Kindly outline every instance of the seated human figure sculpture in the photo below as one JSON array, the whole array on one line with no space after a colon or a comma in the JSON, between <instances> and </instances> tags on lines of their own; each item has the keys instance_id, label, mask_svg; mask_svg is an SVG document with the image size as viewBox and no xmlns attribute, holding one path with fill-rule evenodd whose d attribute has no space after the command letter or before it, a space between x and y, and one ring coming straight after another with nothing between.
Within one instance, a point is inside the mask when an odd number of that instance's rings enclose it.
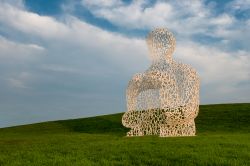
<instances>
[{"instance_id":1,"label":"seated human figure sculpture","mask_svg":"<svg viewBox=\"0 0 250 166\"><path fill-rule=\"evenodd\" d=\"M196 131L194 119L197 117L199 109L199 85L200 83L199 78L196 72L191 66L174 61L172 57L175 47L175 38L171 32L164 28L158 28L149 33L146 39L152 61L151 66L143 73L135 74L130 81L126 92L127 102L127 110L122 118L122 124L126 127L132 129L126 134L129 136L158 135L162 137L177 136L195 136Z\"/></svg>"}]
</instances>

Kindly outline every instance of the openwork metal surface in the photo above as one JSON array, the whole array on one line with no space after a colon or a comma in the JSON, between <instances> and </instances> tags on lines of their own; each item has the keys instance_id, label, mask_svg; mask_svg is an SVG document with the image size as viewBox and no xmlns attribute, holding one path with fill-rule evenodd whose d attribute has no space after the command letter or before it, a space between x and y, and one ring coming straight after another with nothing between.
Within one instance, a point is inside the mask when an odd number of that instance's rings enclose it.
<instances>
[{"instance_id":1,"label":"openwork metal surface","mask_svg":"<svg viewBox=\"0 0 250 166\"><path fill-rule=\"evenodd\" d=\"M122 124L126 127L132 129L126 134L128 136L158 135L162 137L175 136L194 136L196 132L195 124L194 120L198 114L199 108L199 78L195 70L188 65L176 62L171 58L175 48L175 39L172 33L164 28L158 28L149 33L147 38L147 42L149 49L152 62L151 66L143 73L135 74L130 81L126 92L127 102L127 110L122 118Z\"/></svg>"}]
</instances>

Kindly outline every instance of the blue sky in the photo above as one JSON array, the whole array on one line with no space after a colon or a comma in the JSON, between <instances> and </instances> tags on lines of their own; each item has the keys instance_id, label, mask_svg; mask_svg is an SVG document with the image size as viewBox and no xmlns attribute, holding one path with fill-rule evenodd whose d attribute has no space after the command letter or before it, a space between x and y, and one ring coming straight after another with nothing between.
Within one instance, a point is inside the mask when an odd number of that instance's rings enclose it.
<instances>
[{"instance_id":1,"label":"blue sky","mask_svg":"<svg viewBox=\"0 0 250 166\"><path fill-rule=\"evenodd\" d=\"M200 98L202 104L248 102L250 101L250 46L250 0L244 0L217 1L207 0L195 1L191 0L181 1L171 0L167 1L97 0L84 0L80 1L66 0L0 0L0 117L0 127L59 119L75 118L122 112L126 110L125 92L127 84L133 74L145 71L150 64L147 47L145 41L145 37L154 27L167 27L173 32L177 40L177 46L173 57L177 60L190 65L196 68L201 78L201 89Z\"/></svg>"}]
</instances>

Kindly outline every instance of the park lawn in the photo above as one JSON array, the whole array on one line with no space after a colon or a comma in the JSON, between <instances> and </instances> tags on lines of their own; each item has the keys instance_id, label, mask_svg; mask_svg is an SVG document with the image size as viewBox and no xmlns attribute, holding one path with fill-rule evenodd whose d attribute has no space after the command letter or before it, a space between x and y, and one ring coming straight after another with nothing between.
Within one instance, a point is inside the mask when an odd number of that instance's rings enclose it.
<instances>
[{"instance_id":1,"label":"park lawn","mask_svg":"<svg viewBox=\"0 0 250 166\"><path fill-rule=\"evenodd\" d=\"M193 137L177 137L161 138L156 136L130 137L125 136L128 130L121 125L121 119L122 113L88 118L47 122L6 128L0 129L0 165L81 165L85 166L92 165L183 165L240 165L238 166L250 165L250 104L220 104L216 105L201 105L199 114L196 120L197 136Z\"/></svg>"}]
</instances>

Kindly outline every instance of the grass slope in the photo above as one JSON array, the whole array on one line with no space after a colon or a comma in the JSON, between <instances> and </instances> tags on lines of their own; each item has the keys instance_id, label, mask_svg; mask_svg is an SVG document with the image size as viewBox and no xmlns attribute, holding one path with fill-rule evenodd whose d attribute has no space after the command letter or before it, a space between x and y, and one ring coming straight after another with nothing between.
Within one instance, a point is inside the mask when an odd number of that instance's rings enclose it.
<instances>
[{"instance_id":1,"label":"grass slope","mask_svg":"<svg viewBox=\"0 0 250 166\"><path fill-rule=\"evenodd\" d=\"M200 113L196 119L197 133L197 137L190 137L160 138L156 136L132 137L124 137L128 130L121 125L121 118L122 114L115 114L82 119L68 120L49 122L20 126L0 129L0 165L102 165L198 165L250 165L250 104L222 104L218 105L204 105L200 106Z\"/></svg>"}]
</instances>

